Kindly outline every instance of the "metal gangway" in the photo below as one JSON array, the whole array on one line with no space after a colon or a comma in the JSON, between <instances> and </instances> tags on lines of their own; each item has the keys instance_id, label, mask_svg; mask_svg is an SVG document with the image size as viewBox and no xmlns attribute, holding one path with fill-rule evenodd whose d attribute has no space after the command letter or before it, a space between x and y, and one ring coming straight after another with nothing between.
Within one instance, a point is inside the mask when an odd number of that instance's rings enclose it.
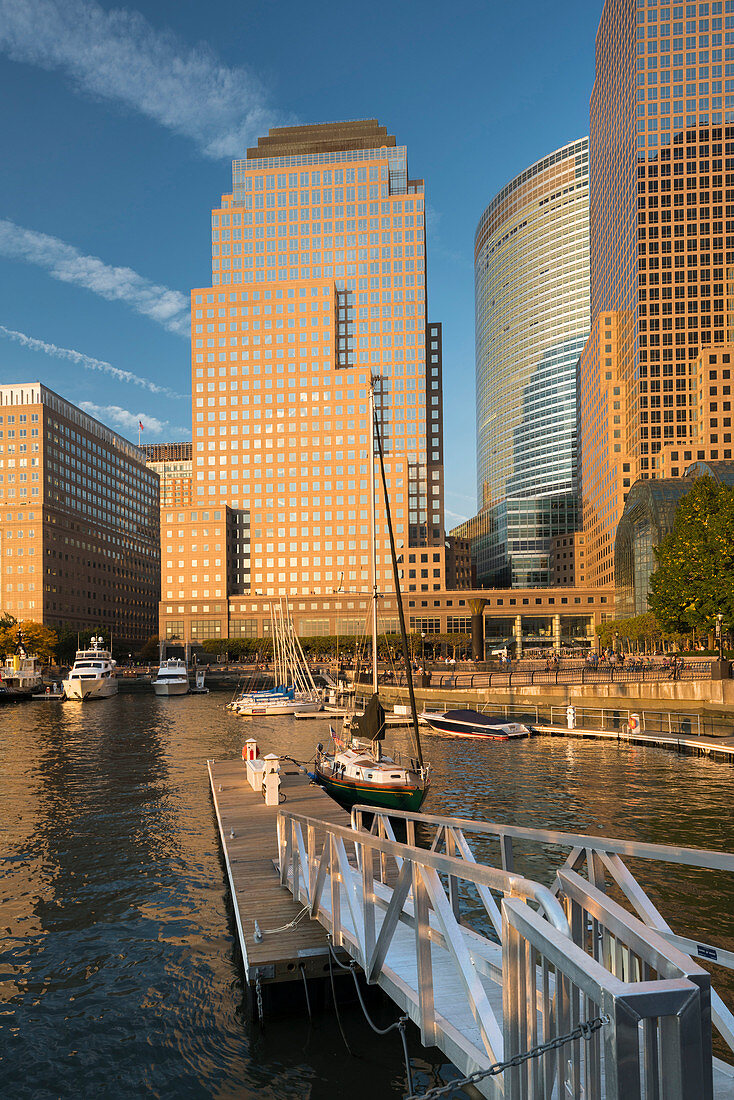
<instances>
[{"instance_id":1,"label":"metal gangway","mask_svg":"<svg viewBox=\"0 0 734 1100\"><path fill-rule=\"evenodd\" d=\"M349 828L279 809L277 824L280 880L327 930L334 947L344 949L370 982L378 984L419 1028L424 1046L437 1046L486 1098L510 1100L727 1100L734 1097L734 1068L712 1056L712 1023L734 1059L734 1015L714 991L703 958L733 969L734 953L676 934L621 857L734 872L734 855L428 815L355 807ZM559 851L559 864L550 887L515 873L516 844ZM498 867L476 861L466 836L473 834L496 843ZM397 841L392 822L402 818L406 841ZM519 1062L489 1076L486 1071L514 1060Z\"/></svg>"}]
</instances>

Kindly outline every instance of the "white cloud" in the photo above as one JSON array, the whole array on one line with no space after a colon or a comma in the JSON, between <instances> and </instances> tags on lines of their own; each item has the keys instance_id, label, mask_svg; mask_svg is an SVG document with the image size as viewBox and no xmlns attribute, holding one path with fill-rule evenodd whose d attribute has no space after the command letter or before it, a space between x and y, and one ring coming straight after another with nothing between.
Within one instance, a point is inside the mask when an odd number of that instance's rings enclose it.
<instances>
[{"instance_id":1,"label":"white cloud","mask_svg":"<svg viewBox=\"0 0 734 1100\"><path fill-rule=\"evenodd\" d=\"M469 517L464 513L458 513L446 507L444 509L444 515L445 519L452 521L452 526L455 526L464 521Z\"/></svg>"},{"instance_id":2,"label":"white cloud","mask_svg":"<svg viewBox=\"0 0 734 1100\"><path fill-rule=\"evenodd\" d=\"M265 91L259 80L243 68L232 68L222 63L205 43L190 48L170 32L157 30L137 11L115 9L107 11L92 0L0 0L0 49L14 60L66 73L81 91L126 105L168 129L195 141L205 155L217 158L243 156L248 143L278 120L267 105Z\"/></svg>"},{"instance_id":3,"label":"white cloud","mask_svg":"<svg viewBox=\"0 0 734 1100\"><path fill-rule=\"evenodd\" d=\"M172 426L168 421L162 420L142 412L133 413L119 406L113 405L101 406L87 401L79 403L82 409L105 424L116 426L128 435L137 439L139 421L143 424L142 440L151 441L150 436L174 433L180 435L189 433L187 428Z\"/></svg>"},{"instance_id":4,"label":"white cloud","mask_svg":"<svg viewBox=\"0 0 734 1100\"><path fill-rule=\"evenodd\" d=\"M55 358L72 362L88 370L102 372L122 382L130 383L141 387L152 393L174 398L183 398L187 396L176 392L126 370L115 367L108 362L96 359L78 351L58 346L27 335L0 324L0 334L28 349L41 352Z\"/></svg>"},{"instance_id":5,"label":"white cloud","mask_svg":"<svg viewBox=\"0 0 734 1100\"><path fill-rule=\"evenodd\" d=\"M189 300L183 293L153 283L129 268L109 266L97 257L85 255L72 246L55 237L24 228L6 219L0 219L0 255L37 265L47 270L56 279L81 286L109 301L123 301L137 312L155 321L171 332L188 338L190 334Z\"/></svg>"}]
</instances>

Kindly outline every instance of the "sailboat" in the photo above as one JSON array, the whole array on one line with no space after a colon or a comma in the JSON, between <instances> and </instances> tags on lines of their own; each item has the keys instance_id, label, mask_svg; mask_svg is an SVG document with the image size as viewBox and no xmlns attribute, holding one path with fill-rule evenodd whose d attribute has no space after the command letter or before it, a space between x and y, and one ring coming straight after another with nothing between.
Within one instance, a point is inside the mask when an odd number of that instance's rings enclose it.
<instances>
[{"instance_id":1,"label":"sailboat","mask_svg":"<svg viewBox=\"0 0 734 1100\"><path fill-rule=\"evenodd\" d=\"M379 595L377 583L376 546L374 440L369 453L369 464L372 595L372 694L361 715L353 715L345 719L341 737L330 727L332 746L328 752L319 744L312 778L322 786L330 796L346 808L361 804L390 809L416 811L420 809L430 786L430 766L423 761L404 614L401 597L396 552L385 474L384 459L379 428L375 415L374 389L376 380L375 376L370 380L369 401L370 424L374 427L370 438L377 441L383 493L389 536L394 583L408 685L412 723L413 758L408 763L382 753L385 730L385 711L380 701L378 688L377 609Z\"/></svg>"},{"instance_id":2,"label":"sailboat","mask_svg":"<svg viewBox=\"0 0 734 1100\"><path fill-rule=\"evenodd\" d=\"M271 690L243 692L228 706L239 715L247 717L288 715L302 713L311 713L321 709L322 702L294 628L287 601L280 600L277 607L271 606L271 634L273 642L276 687Z\"/></svg>"}]
</instances>

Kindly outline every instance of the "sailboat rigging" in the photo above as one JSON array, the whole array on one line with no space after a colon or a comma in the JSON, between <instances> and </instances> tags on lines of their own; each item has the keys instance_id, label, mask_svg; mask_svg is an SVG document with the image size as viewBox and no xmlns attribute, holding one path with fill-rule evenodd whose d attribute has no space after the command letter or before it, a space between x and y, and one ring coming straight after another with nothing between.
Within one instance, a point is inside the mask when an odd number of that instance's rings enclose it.
<instances>
[{"instance_id":1,"label":"sailboat rigging","mask_svg":"<svg viewBox=\"0 0 734 1100\"><path fill-rule=\"evenodd\" d=\"M271 603L271 635L273 642L275 680L273 689L242 692L227 706L238 714L245 717L284 715L315 712L321 709L321 699L294 628L287 599L281 599L277 606Z\"/></svg>"},{"instance_id":2,"label":"sailboat rigging","mask_svg":"<svg viewBox=\"0 0 734 1100\"><path fill-rule=\"evenodd\" d=\"M384 458L379 426L375 414L374 388L378 375L370 378L369 394L370 436L369 466L372 600L372 694L362 714L345 719L341 738L330 728L333 745L332 751L326 751L319 745L315 765L314 779L337 801L348 808L358 803L387 808L416 811L422 805L430 785L430 766L424 763L421 747L417 712L399 580L399 574L385 472ZM407 765L381 752L385 733L385 711L380 701L378 686L377 605L378 601L375 496L375 437L377 443L384 502L389 536L393 576L412 717L411 733L415 758Z\"/></svg>"}]
</instances>

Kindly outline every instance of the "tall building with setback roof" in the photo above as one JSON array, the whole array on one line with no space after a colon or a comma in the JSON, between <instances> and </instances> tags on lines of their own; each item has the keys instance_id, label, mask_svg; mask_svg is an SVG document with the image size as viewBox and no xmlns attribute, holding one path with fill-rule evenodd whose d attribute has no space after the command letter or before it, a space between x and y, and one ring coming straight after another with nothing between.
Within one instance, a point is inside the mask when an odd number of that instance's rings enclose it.
<instances>
[{"instance_id":1,"label":"tall building with setback roof","mask_svg":"<svg viewBox=\"0 0 734 1100\"><path fill-rule=\"evenodd\" d=\"M273 129L232 166L232 187L212 212L212 285L192 291L192 500L163 510L161 630L194 641L249 633L268 596L308 597L315 622L322 622L324 596L368 593L372 583L368 488L372 430L368 415L369 377L376 376L376 405L405 592L428 593L445 588L440 325L427 322L424 184L408 173L407 149L374 120ZM378 492L377 585L387 594L384 609L397 621L385 517Z\"/></svg>"}]
</instances>

